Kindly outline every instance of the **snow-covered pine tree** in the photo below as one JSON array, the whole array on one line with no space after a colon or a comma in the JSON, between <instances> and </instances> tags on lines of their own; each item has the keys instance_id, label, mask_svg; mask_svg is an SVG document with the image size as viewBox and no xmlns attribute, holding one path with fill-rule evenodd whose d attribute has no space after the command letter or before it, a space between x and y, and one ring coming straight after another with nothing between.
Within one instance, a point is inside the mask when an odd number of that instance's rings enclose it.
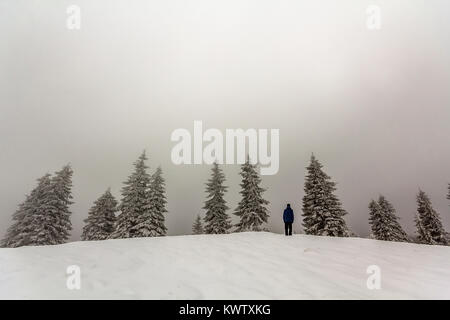
<instances>
[{"instance_id":1,"label":"snow-covered pine tree","mask_svg":"<svg viewBox=\"0 0 450 320\"><path fill-rule=\"evenodd\" d=\"M378 203L372 200L369 205L370 215L369 222L371 226L372 232L373 237L378 240L407 242L409 239L407 235L403 230L398 222L394 207L392 205L384 196L380 195L379 198Z\"/></svg>"},{"instance_id":2,"label":"snow-covered pine tree","mask_svg":"<svg viewBox=\"0 0 450 320\"><path fill-rule=\"evenodd\" d=\"M149 197L149 191L150 177L147 171L147 166L145 163L147 159L145 152L145 150L134 164L134 171L124 183L124 187L122 189L122 196L121 203L119 207L120 211L121 211L116 221L115 230L111 235L112 238L124 238L147 237L152 235L152 214L150 210Z\"/></svg>"},{"instance_id":3,"label":"snow-covered pine tree","mask_svg":"<svg viewBox=\"0 0 450 320\"><path fill-rule=\"evenodd\" d=\"M54 206L55 202L54 184L49 174L39 179L39 183L35 193L32 196L30 208L27 211L22 220L22 228L19 240L16 244L16 246L37 245L50 245L59 244L61 238L60 230L56 224L55 215L56 210Z\"/></svg>"},{"instance_id":4,"label":"snow-covered pine tree","mask_svg":"<svg viewBox=\"0 0 450 320\"><path fill-rule=\"evenodd\" d=\"M73 202L71 201L72 197L71 191L72 189L72 179L73 171L70 165L66 165L59 171L57 171L51 180L53 189L50 195L50 206L48 214L52 215L54 222L53 228L58 232L55 239L56 243L65 243L69 238L72 227L70 218L71 214L69 207Z\"/></svg>"},{"instance_id":5,"label":"snow-covered pine tree","mask_svg":"<svg viewBox=\"0 0 450 320\"><path fill-rule=\"evenodd\" d=\"M200 215L197 215L197 216L194 222L192 229L192 231L194 235L203 234L204 232Z\"/></svg>"},{"instance_id":6,"label":"snow-covered pine tree","mask_svg":"<svg viewBox=\"0 0 450 320\"><path fill-rule=\"evenodd\" d=\"M450 200L450 182L448 185L448 190L447 199Z\"/></svg>"},{"instance_id":7,"label":"snow-covered pine tree","mask_svg":"<svg viewBox=\"0 0 450 320\"><path fill-rule=\"evenodd\" d=\"M152 214L152 232L151 236L165 236L167 232L167 229L165 225L165 217L164 215L167 211L166 206L165 185L165 181L162 175L162 171L161 167L158 167L153 175L152 174L149 192L150 200L150 210Z\"/></svg>"},{"instance_id":8,"label":"snow-covered pine tree","mask_svg":"<svg viewBox=\"0 0 450 320\"><path fill-rule=\"evenodd\" d=\"M416 221L417 231L419 235L418 238L420 242L428 244L433 244L448 245L448 241L446 237L446 233L444 229L438 213L433 209L431 201L426 193L420 190L417 196L417 214Z\"/></svg>"},{"instance_id":9,"label":"snow-covered pine tree","mask_svg":"<svg viewBox=\"0 0 450 320\"><path fill-rule=\"evenodd\" d=\"M417 230L417 231L419 235L418 240L417 238L418 243L424 243L432 245L436 243L428 229L426 228L419 214L417 213L416 212L415 218L415 222Z\"/></svg>"},{"instance_id":10,"label":"snow-covered pine tree","mask_svg":"<svg viewBox=\"0 0 450 320\"><path fill-rule=\"evenodd\" d=\"M207 200L206 200L203 208L206 212L204 219L205 224L204 227L204 232L208 234L223 234L227 233L231 227L230 217L226 212L228 208L224 199L224 195L228 187L224 185L225 177L222 171L219 167L217 163L213 163L212 174L206 185Z\"/></svg>"},{"instance_id":11,"label":"snow-covered pine tree","mask_svg":"<svg viewBox=\"0 0 450 320\"><path fill-rule=\"evenodd\" d=\"M448 190L447 199L450 200L450 182L448 185ZM450 245L450 232L447 232L447 241Z\"/></svg>"},{"instance_id":12,"label":"snow-covered pine tree","mask_svg":"<svg viewBox=\"0 0 450 320\"><path fill-rule=\"evenodd\" d=\"M322 165L312 154L310 164L307 168L307 174L304 188L305 194L303 198L303 225L306 234L315 235L349 237L349 231L343 216L347 214L334 192L336 189L335 182L331 181L329 176L322 170Z\"/></svg>"},{"instance_id":13,"label":"snow-covered pine tree","mask_svg":"<svg viewBox=\"0 0 450 320\"><path fill-rule=\"evenodd\" d=\"M249 231L262 231L262 224L267 222L269 215L266 206L270 203L262 197L263 192L266 190L260 186L261 180L258 172L258 168L257 164L252 164L248 156L246 162L242 165L240 174L242 178L240 195L241 194L242 198L237 207L234 214L240 218L240 220L236 225L236 232Z\"/></svg>"},{"instance_id":14,"label":"snow-covered pine tree","mask_svg":"<svg viewBox=\"0 0 450 320\"><path fill-rule=\"evenodd\" d=\"M382 223L383 219L383 213L380 206L376 201L372 199L369 204L369 224L371 227L371 231L370 238L372 239L383 240L384 236L384 227L383 229L384 224Z\"/></svg>"},{"instance_id":15,"label":"snow-covered pine tree","mask_svg":"<svg viewBox=\"0 0 450 320\"><path fill-rule=\"evenodd\" d=\"M85 224L81 237L82 240L104 240L109 238L114 229L116 218L117 207L118 203L108 188L105 193L98 198L94 203L94 206L89 210L88 217L84 220Z\"/></svg>"},{"instance_id":16,"label":"snow-covered pine tree","mask_svg":"<svg viewBox=\"0 0 450 320\"><path fill-rule=\"evenodd\" d=\"M71 191L72 183L71 179L73 172L70 166L65 166L52 177L49 173L38 179L38 185L20 206L13 217L14 223L8 231L7 235L2 244L9 247L16 247L30 245L50 245L63 243L69 238L71 227L69 206L71 203Z\"/></svg>"},{"instance_id":17,"label":"snow-covered pine tree","mask_svg":"<svg viewBox=\"0 0 450 320\"><path fill-rule=\"evenodd\" d=\"M28 236L23 232L25 229L24 219L26 215L30 215L30 212L33 207L34 202L40 189L41 184L47 179L49 175L48 174L38 179L38 185L33 189L29 195L27 195L25 201L21 203L16 211L13 215L13 224L9 227L5 236L0 245L2 247L17 247L19 242L24 243L24 237Z\"/></svg>"}]
</instances>

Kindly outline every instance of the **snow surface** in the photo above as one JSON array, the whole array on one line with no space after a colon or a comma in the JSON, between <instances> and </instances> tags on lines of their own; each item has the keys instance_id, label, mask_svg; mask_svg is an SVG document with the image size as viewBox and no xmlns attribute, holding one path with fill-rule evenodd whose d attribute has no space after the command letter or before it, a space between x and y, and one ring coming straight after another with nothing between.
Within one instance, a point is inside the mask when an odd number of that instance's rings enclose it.
<instances>
[{"instance_id":1,"label":"snow surface","mask_svg":"<svg viewBox=\"0 0 450 320\"><path fill-rule=\"evenodd\" d=\"M450 299L450 247L397 243L355 238L339 238L296 235L291 237L265 232L249 232L224 235L177 236L84 242L75 242L61 245L7 249L0 249L0 298L5 299L108 299L326 299L398 299L402 298L413 299ZM67 278L66 269L69 265L78 265L81 269L81 290L68 290L66 284ZM365 272L370 265L378 265L381 269L381 290L369 290L365 284L369 275Z\"/></svg>"}]
</instances>

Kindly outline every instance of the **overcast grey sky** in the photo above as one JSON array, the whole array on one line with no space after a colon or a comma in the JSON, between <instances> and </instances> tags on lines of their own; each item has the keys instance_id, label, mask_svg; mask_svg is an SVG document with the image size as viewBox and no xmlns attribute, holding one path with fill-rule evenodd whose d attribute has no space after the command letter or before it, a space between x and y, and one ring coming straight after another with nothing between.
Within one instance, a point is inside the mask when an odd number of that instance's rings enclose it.
<instances>
[{"instance_id":1,"label":"overcast grey sky","mask_svg":"<svg viewBox=\"0 0 450 320\"><path fill-rule=\"evenodd\" d=\"M446 229L450 230L450 203L445 197L450 176L450 3L446 1L391 0L387 1L211 0L120 1L0 0L0 238L4 234L18 205L35 184L35 179L70 162L74 169L73 239L79 239L82 222L94 200L108 188L119 198L122 183L132 170L132 164L145 148L152 171L161 164L167 183L168 210L167 225L171 235L189 233L195 215L202 212L204 185L210 170L208 165L176 166L170 160L170 133L179 127L193 131L193 120L202 120L204 128L268 128L280 128L280 169L277 175L262 177L271 213L270 226L273 231L281 232L281 212L287 201L291 203L297 216L293 229L299 231L305 169L312 151L321 160L327 173L338 183L338 194L349 214L346 219L352 230L362 236L368 233L368 201L382 193L394 204L403 225L411 235L414 230L415 195L420 187L428 193L443 219ZM239 187L238 165L224 166L230 188L226 198L232 211L237 206ZM381 7L382 23L380 31L366 28L366 8L370 3ZM81 7L81 30L68 30L66 9L71 3Z\"/></svg>"}]
</instances>

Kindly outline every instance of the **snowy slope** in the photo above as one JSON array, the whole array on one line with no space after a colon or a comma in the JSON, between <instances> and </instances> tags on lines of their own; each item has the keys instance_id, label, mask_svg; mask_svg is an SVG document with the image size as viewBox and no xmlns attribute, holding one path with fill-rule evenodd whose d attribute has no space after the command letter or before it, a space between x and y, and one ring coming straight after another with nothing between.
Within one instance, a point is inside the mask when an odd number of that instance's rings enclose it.
<instances>
[{"instance_id":1,"label":"snowy slope","mask_svg":"<svg viewBox=\"0 0 450 320\"><path fill-rule=\"evenodd\" d=\"M377 298L450 298L450 247L432 246L387 242L364 239L319 237L301 235L287 236L262 232L221 235L177 236L91 242L76 242L63 245L40 247L26 247L15 249L0 249L0 298L50 298L71 299L88 298L187 299L333 299L345 298L356 299ZM66 286L66 268L70 265L78 265L81 269L81 290L68 290ZM368 266L376 264L381 268L381 290L369 290L366 285Z\"/></svg>"}]
</instances>

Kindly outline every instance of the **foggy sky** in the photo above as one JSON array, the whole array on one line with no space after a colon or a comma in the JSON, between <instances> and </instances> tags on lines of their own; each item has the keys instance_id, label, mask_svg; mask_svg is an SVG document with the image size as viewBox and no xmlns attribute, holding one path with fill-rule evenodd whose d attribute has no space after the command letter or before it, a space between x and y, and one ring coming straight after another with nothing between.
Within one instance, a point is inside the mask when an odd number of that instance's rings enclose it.
<instances>
[{"instance_id":1,"label":"foggy sky","mask_svg":"<svg viewBox=\"0 0 450 320\"><path fill-rule=\"evenodd\" d=\"M277 175L263 177L266 199L270 201L270 228L277 233L282 231L281 213L286 203L290 201L296 215L294 230L299 232L305 170L312 151L324 165L324 169L338 184L337 193L349 214L345 219L352 230L363 237L368 234L368 202L382 193L394 205L408 234L414 233L415 197L420 187L429 194L448 232L450 228L450 202L445 198L450 177L450 26L448 1L388 1L210 0L124 1L0 0L0 238L4 234L18 205L43 174L59 170L65 163L71 163L74 170L73 240L78 240L83 222L92 203L110 186L117 199L135 160L146 149L151 170L161 165L166 179L168 203L167 226L169 235L188 234L195 216L203 212L204 184L210 173L210 165L174 165L171 161L171 132L179 127L193 131L193 120L202 120L204 128L230 129L247 128L280 129L280 168ZM239 200L239 166L227 165L224 169L230 189L226 196L231 214ZM377 31L366 29L366 9L369 4L380 5L383 26ZM81 31L66 29L66 9L71 3L81 6Z\"/></svg>"}]
</instances>

